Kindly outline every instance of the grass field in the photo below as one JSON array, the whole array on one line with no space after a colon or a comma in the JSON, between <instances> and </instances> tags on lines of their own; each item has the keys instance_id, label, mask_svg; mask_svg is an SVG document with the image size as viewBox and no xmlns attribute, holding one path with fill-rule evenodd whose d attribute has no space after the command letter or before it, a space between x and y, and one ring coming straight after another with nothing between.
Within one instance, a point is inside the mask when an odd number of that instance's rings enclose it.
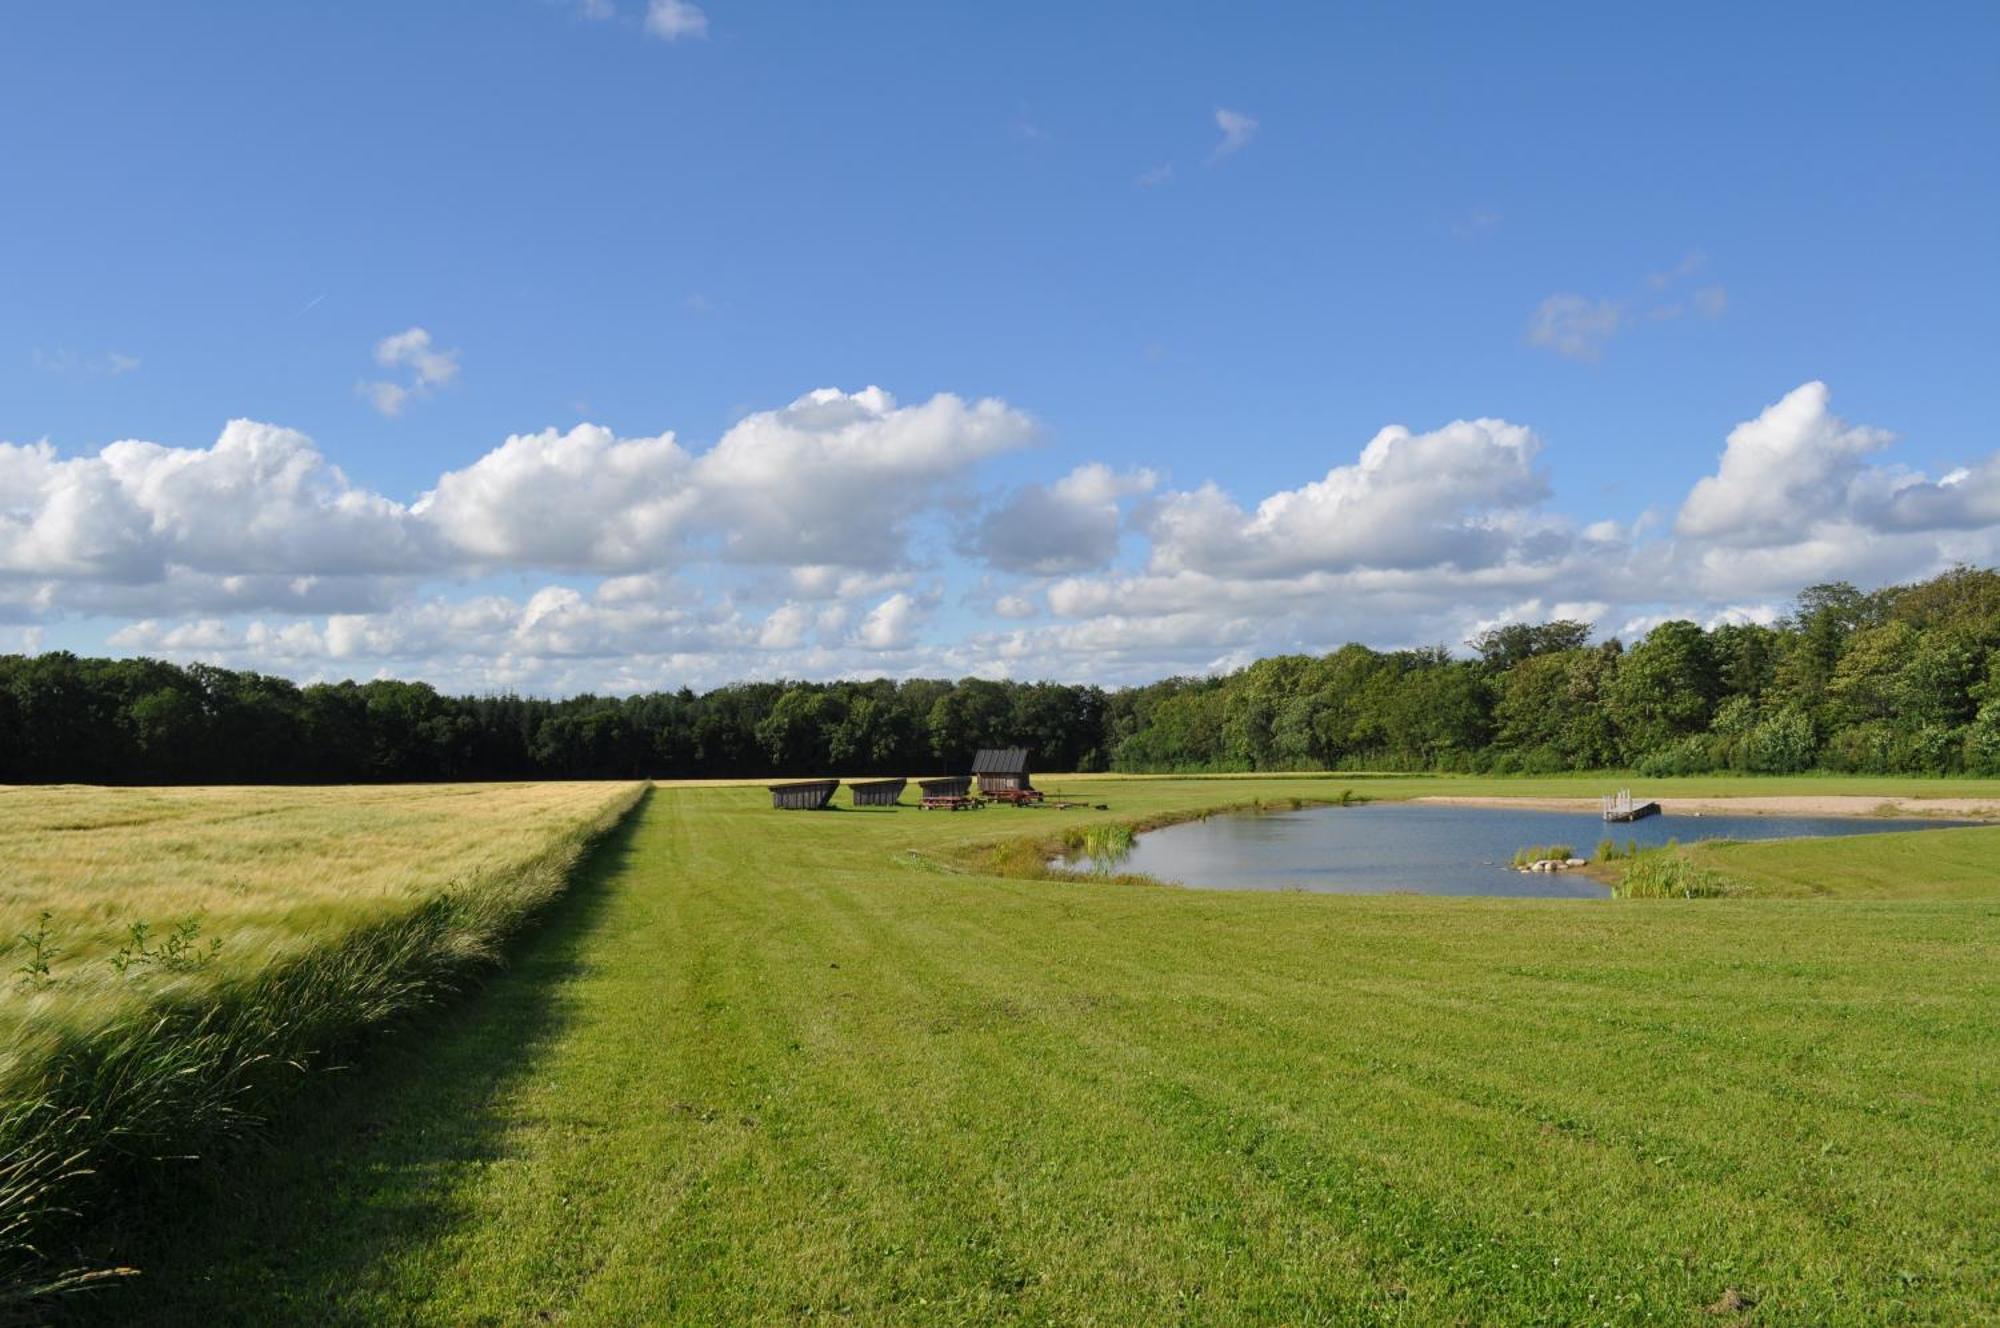
<instances>
[{"instance_id":1,"label":"grass field","mask_svg":"<svg viewBox=\"0 0 2000 1328\"><path fill-rule=\"evenodd\" d=\"M1 963L8 970L0 1004L0 1320L35 1290L102 1269L91 1250L65 1253L67 1210L91 1212L106 1194L142 1181L160 1158L202 1153L238 1134L299 1087L305 1071L372 1028L438 1000L490 958L496 945L565 886L577 857L639 797L638 784L346 789L0 789Z\"/></svg>"},{"instance_id":2,"label":"grass field","mask_svg":"<svg viewBox=\"0 0 2000 1328\"><path fill-rule=\"evenodd\" d=\"M1974 900L2000 898L2000 851L1994 847L2000 831L1979 828L1941 830L1840 839L1694 846L1690 851L1698 862L1716 869L1759 896L1803 898Z\"/></svg>"},{"instance_id":3,"label":"grass field","mask_svg":"<svg viewBox=\"0 0 2000 1328\"><path fill-rule=\"evenodd\" d=\"M1546 901L1237 893L988 876L967 865L1008 859L977 843L1090 819L1050 811L773 813L752 789L658 789L483 992L385 1044L286 1131L283 1147L189 1174L170 1223L134 1220L104 1236L144 1277L76 1302L86 1316L117 1323L1380 1323L1981 1323L2000 1313L2000 829L1706 850L1772 890L1897 893L1901 898ZM1338 782L1063 781L1128 820L1249 798L1327 797ZM1360 792L1597 792L1594 781L1355 780ZM1834 781L1684 781L1674 791L1827 789ZM1846 781L1851 792L1938 792L1920 781Z\"/></svg>"}]
</instances>

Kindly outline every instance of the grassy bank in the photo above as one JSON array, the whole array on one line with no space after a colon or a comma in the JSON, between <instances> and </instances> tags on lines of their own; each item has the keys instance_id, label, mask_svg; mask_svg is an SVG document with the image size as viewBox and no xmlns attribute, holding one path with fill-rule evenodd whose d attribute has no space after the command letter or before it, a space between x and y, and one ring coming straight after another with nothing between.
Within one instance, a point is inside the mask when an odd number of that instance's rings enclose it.
<instances>
[{"instance_id":1,"label":"grassy bank","mask_svg":"<svg viewBox=\"0 0 2000 1328\"><path fill-rule=\"evenodd\" d=\"M1988 867L1985 893L1946 899L1497 900L1214 892L984 875L966 863L997 836L1179 814L1243 794L1210 781L1062 781L1112 810L773 814L755 789L658 791L603 881L428 1037L387 1047L280 1152L205 1184L197 1220L128 1228L118 1252L147 1276L81 1304L105 1322L693 1323L845 1320L896 1323L1974 1323L1994 1320L2000 1260L2000 830L1967 834ZM1325 796L1313 779L1258 790L1265 799ZM1495 781L1423 781L1425 791L1480 792Z\"/></svg>"},{"instance_id":2,"label":"grassy bank","mask_svg":"<svg viewBox=\"0 0 2000 1328\"><path fill-rule=\"evenodd\" d=\"M9 790L0 796L0 842L9 854L8 916L34 916L4 955L12 973L0 1025L0 1309L104 1268L91 1249L65 1249L63 1234L103 1196L145 1179L153 1161L201 1153L239 1132L298 1085L303 1073L368 1029L438 998L491 958L495 944L561 891L580 854L634 805L642 788L627 784L385 790Z\"/></svg>"},{"instance_id":3,"label":"grassy bank","mask_svg":"<svg viewBox=\"0 0 2000 1328\"><path fill-rule=\"evenodd\" d=\"M1918 899L1990 899L2000 892L2000 828L1978 827L1789 842L1735 843L1691 846L1691 857L1757 895L1774 898Z\"/></svg>"}]
</instances>

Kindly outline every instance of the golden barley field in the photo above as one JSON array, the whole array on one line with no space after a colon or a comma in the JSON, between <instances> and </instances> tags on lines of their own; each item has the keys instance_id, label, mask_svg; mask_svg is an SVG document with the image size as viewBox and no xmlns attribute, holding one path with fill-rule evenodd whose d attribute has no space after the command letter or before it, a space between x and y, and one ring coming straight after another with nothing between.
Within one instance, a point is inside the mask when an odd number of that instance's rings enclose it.
<instances>
[{"instance_id":1,"label":"golden barley field","mask_svg":"<svg viewBox=\"0 0 2000 1328\"><path fill-rule=\"evenodd\" d=\"M209 1156L251 1127L367 1031L440 1002L499 961L501 947L566 888L576 863L638 804L646 786L627 782L345 787L0 788L0 1298L0 1322L57 1293L123 1274L62 1252L127 1184L165 1159Z\"/></svg>"},{"instance_id":2,"label":"golden barley field","mask_svg":"<svg viewBox=\"0 0 2000 1328\"><path fill-rule=\"evenodd\" d=\"M532 857L553 840L591 821L634 787L629 783L553 782L516 784L304 787L0 787L0 961L8 981L0 1007L0 1038L12 1034L24 1018L58 1022L137 985L112 962L132 944L132 925L144 924L155 953L181 928L190 954L177 973L140 962L151 988L242 972L318 943L440 891L483 880ZM49 966L46 973L31 971L38 948Z\"/></svg>"}]
</instances>

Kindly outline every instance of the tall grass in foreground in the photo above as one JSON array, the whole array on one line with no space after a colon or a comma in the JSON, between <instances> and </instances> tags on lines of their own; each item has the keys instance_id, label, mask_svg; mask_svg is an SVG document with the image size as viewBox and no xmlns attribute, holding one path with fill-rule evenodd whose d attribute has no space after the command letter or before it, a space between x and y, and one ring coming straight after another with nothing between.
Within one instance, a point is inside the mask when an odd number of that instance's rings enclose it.
<instances>
[{"instance_id":1,"label":"tall grass in foreground","mask_svg":"<svg viewBox=\"0 0 2000 1328\"><path fill-rule=\"evenodd\" d=\"M1632 859L1613 889L1614 896L1623 899L1658 898L1722 898L1744 893L1739 887L1720 872L1697 864L1674 846L1643 852Z\"/></svg>"},{"instance_id":2,"label":"tall grass in foreground","mask_svg":"<svg viewBox=\"0 0 2000 1328\"><path fill-rule=\"evenodd\" d=\"M128 1271L96 1269L58 1252L54 1243L116 1185L162 1159L198 1156L246 1129L299 1086L306 1073L370 1029L443 998L496 958L499 943L563 891L583 854L637 805L646 790L637 785L614 796L588 817L558 830L529 856L411 900L408 906L254 970L227 974L210 985L164 987L110 1006L101 1023L70 1022L34 1046L34 1058L12 1065L0 1093L0 1319L26 1314L40 1298Z\"/></svg>"},{"instance_id":3,"label":"tall grass in foreground","mask_svg":"<svg viewBox=\"0 0 2000 1328\"><path fill-rule=\"evenodd\" d=\"M103 1000L121 984L102 984L103 965L130 941L130 925L144 920L160 934L191 917L199 919L204 937L224 942L208 978L241 973L317 947L361 924L398 914L423 897L511 866L540 850L553 829L586 820L632 781L614 783L222 788L11 787L0 790L0 952L0 968L11 974L27 955L18 938L43 928L59 951L45 994L33 1000L0 1000L0 1050L9 1047L20 1024L101 1020Z\"/></svg>"}]
</instances>

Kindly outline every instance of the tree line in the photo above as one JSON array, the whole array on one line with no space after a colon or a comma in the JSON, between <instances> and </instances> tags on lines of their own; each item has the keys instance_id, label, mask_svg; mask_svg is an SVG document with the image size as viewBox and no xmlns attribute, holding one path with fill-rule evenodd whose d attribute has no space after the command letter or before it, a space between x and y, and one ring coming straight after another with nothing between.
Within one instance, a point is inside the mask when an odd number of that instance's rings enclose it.
<instances>
[{"instance_id":1,"label":"tree line","mask_svg":"<svg viewBox=\"0 0 2000 1328\"><path fill-rule=\"evenodd\" d=\"M1350 644L1328 654L1274 656L1222 677L1181 677L1124 689L980 679L754 683L618 697L450 696L418 681L306 684L251 672L151 660L81 658L66 652L0 657L0 782L200 783L914 774L964 770L980 746L1026 745L1042 770L1165 772L1394 768L1503 773L1627 767L1649 775L1708 772L2000 773L2000 571L1963 567L1924 582L1863 592L1844 582L1809 587L1789 615L1772 625L1662 622L1633 643L1592 641L1585 623L1509 624L1480 634L1463 657L1441 646L1388 652Z\"/></svg>"}]
</instances>

